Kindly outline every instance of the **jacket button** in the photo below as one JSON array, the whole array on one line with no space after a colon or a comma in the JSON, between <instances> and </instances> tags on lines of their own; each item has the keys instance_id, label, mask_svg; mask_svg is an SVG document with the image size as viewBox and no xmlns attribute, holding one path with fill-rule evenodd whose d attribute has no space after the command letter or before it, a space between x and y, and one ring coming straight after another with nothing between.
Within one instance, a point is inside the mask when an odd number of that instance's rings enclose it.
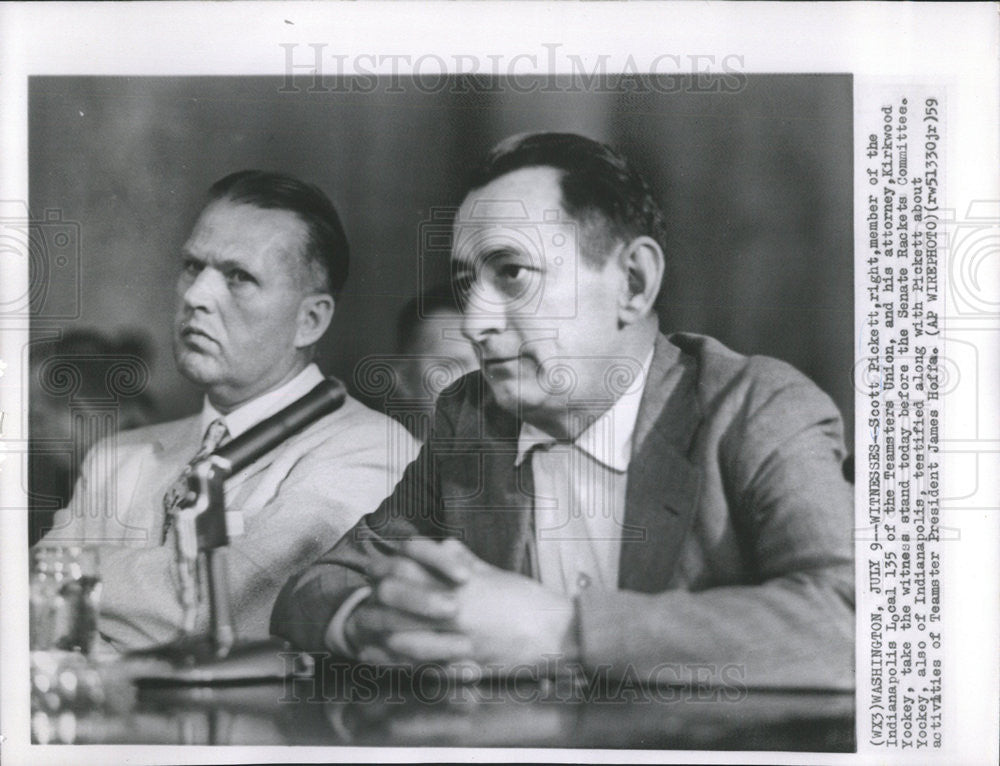
<instances>
[{"instance_id":1,"label":"jacket button","mask_svg":"<svg viewBox=\"0 0 1000 766\"><path fill-rule=\"evenodd\" d=\"M590 587L592 581L590 577L585 573L580 572L578 576L577 581L577 586L579 590L584 590Z\"/></svg>"}]
</instances>

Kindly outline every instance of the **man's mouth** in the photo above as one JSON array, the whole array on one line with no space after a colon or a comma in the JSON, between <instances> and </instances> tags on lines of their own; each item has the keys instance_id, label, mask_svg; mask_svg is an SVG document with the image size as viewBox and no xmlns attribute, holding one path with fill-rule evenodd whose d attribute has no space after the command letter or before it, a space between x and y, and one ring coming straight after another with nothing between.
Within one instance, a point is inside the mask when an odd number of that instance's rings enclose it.
<instances>
[{"instance_id":1,"label":"man's mouth","mask_svg":"<svg viewBox=\"0 0 1000 766\"><path fill-rule=\"evenodd\" d=\"M516 377L519 373L520 364L523 359L519 354L514 356L499 356L483 357L481 360L481 368L483 372L489 379L500 380Z\"/></svg>"},{"instance_id":2,"label":"man's mouth","mask_svg":"<svg viewBox=\"0 0 1000 766\"><path fill-rule=\"evenodd\" d=\"M497 356L491 357L483 357L481 360L481 364L484 369L489 369L492 367L505 365L520 360L519 354L514 356L504 357Z\"/></svg>"},{"instance_id":3,"label":"man's mouth","mask_svg":"<svg viewBox=\"0 0 1000 766\"><path fill-rule=\"evenodd\" d=\"M216 343L215 339L208 333L196 327L188 325L182 325L181 333L180 334L185 341L202 342L206 340L211 342Z\"/></svg>"}]
</instances>

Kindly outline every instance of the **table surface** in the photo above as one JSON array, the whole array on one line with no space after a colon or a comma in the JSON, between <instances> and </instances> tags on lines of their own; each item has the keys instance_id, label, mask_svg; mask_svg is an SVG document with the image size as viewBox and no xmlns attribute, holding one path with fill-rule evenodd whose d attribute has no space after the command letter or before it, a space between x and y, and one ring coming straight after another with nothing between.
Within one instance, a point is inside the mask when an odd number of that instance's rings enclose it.
<instances>
[{"instance_id":1,"label":"table surface","mask_svg":"<svg viewBox=\"0 0 1000 766\"><path fill-rule=\"evenodd\" d=\"M104 704L53 718L43 741L83 744L136 744L499 747L629 749L785 750L829 752L854 751L854 694L842 691L749 689L738 685L719 687L642 686L633 679L489 679L472 684L449 681L431 667L405 672L354 664L324 665L309 677L261 682L237 682L212 686L185 686L159 682L108 688Z\"/></svg>"}]
</instances>

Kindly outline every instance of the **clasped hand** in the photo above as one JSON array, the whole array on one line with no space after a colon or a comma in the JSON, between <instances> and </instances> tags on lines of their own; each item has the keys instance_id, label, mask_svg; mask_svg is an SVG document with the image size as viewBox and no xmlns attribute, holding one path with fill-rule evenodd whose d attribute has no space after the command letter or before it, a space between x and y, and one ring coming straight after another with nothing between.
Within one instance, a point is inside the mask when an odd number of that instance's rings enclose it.
<instances>
[{"instance_id":1,"label":"clasped hand","mask_svg":"<svg viewBox=\"0 0 1000 766\"><path fill-rule=\"evenodd\" d=\"M503 570L482 561L455 539L438 542L426 539L406 540L397 554L386 559L374 573L373 593L350 613L345 625L346 638L362 661L377 663L437 662L449 665L491 666L492 670L535 664L555 655L565 660L576 660L573 602L567 597L523 576Z\"/></svg>"}]
</instances>

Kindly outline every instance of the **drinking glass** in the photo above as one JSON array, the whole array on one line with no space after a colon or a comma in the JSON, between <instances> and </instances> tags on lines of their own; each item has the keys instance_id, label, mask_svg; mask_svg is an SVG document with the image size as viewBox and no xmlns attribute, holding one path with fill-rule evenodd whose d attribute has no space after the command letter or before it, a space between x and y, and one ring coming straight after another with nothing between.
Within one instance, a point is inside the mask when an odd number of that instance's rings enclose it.
<instances>
[{"instance_id":1,"label":"drinking glass","mask_svg":"<svg viewBox=\"0 0 1000 766\"><path fill-rule=\"evenodd\" d=\"M47 651L56 650L76 652L89 655L97 640L101 583L98 572L98 556L96 548L82 545L42 544L32 548L32 565L30 583L30 647L32 651Z\"/></svg>"}]
</instances>

